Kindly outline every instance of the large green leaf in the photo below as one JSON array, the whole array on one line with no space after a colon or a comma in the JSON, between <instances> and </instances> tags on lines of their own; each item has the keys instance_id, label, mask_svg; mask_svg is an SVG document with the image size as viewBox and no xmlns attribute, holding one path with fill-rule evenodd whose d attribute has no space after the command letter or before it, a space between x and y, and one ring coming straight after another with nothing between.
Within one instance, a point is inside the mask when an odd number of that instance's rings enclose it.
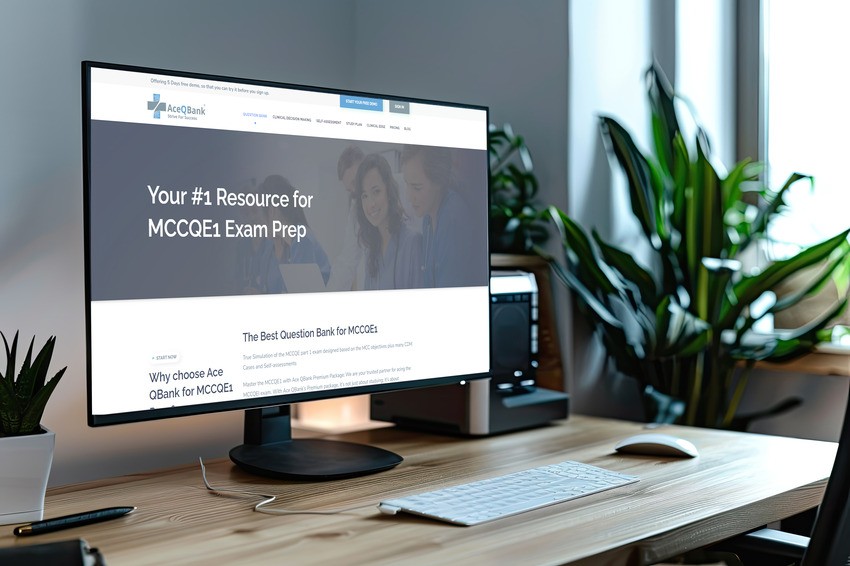
<instances>
[{"instance_id":1,"label":"large green leaf","mask_svg":"<svg viewBox=\"0 0 850 566\"><path fill-rule=\"evenodd\" d=\"M29 345L20 370L16 378L14 385L16 396L25 403L31 396L36 387L36 378L37 372L33 370L32 356L34 345L34 336Z\"/></svg>"},{"instance_id":2,"label":"large green leaf","mask_svg":"<svg viewBox=\"0 0 850 566\"><path fill-rule=\"evenodd\" d=\"M683 230L681 236L683 249L681 254L684 258L684 270L687 278L686 283L689 289L694 290L696 284L701 258L700 254L702 229L702 217L699 208L702 195L696 192L695 187L691 186L684 190L684 202L685 214Z\"/></svg>"},{"instance_id":3,"label":"large green leaf","mask_svg":"<svg viewBox=\"0 0 850 566\"><path fill-rule=\"evenodd\" d=\"M678 259L677 266L681 269L688 265L686 246L681 242L687 231L686 223L687 219L687 194L690 190L688 186L690 177L690 164L687 147L680 133L674 139L674 167L671 190L667 204L669 209L667 213L669 217L671 226L671 246Z\"/></svg>"},{"instance_id":4,"label":"large green leaf","mask_svg":"<svg viewBox=\"0 0 850 566\"><path fill-rule=\"evenodd\" d=\"M660 348L658 354L663 357L675 356L679 358L685 358L695 355L705 347L709 341L711 328L709 324L686 310L671 296L665 296L659 304L656 310L656 328L660 338L659 343L664 344Z\"/></svg>"},{"instance_id":5,"label":"large green leaf","mask_svg":"<svg viewBox=\"0 0 850 566\"><path fill-rule=\"evenodd\" d=\"M644 233L649 241L655 244L657 239L657 219L655 215L656 205L654 201L657 191L653 188L649 166L645 158L634 143L630 134L613 118L602 116L600 124L601 130L609 148L614 154L626 176L629 190L632 212L638 220Z\"/></svg>"},{"instance_id":6,"label":"large green leaf","mask_svg":"<svg viewBox=\"0 0 850 566\"><path fill-rule=\"evenodd\" d=\"M720 312L729 292L729 284L732 279L740 274L743 265L739 260L703 257L701 263L701 274L703 278L702 286L705 286L697 291L702 293L706 302L704 314L705 320L713 324L718 320Z\"/></svg>"},{"instance_id":7,"label":"large green leaf","mask_svg":"<svg viewBox=\"0 0 850 566\"><path fill-rule=\"evenodd\" d=\"M719 176L711 163L706 142L699 142L697 148L696 173L693 180L695 186L699 186L701 223L702 232L700 236L701 246L701 257L724 258L724 242L725 236L723 195Z\"/></svg>"},{"instance_id":8,"label":"large green leaf","mask_svg":"<svg viewBox=\"0 0 850 566\"><path fill-rule=\"evenodd\" d=\"M674 140L680 129L674 103L674 91L666 76L657 63L653 63L647 71L646 76L648 95L650 103L656 153L659 162L668 174L672 173L672 167L675 160L674 153Z\"/></svg>"},{"instance_id":9,"label":"large green leaf","mask_svg":"<svg viewBox=\"0 0 850 566\"><path fill-rule=\"evenodd\" d=\"M845 241L824 263L815 276L805 284L800 285L797 289L778 299L774 305L770 310L771 313L776 313L794 306L802 300L815 294L822 290L827 283L833 280L833 275L847 263L848 258L847 254L850 253L850 241Z\"/></svg>"},{"instance_id":10,"label":"large green leaf","mask_svg":"<svg viewBox=\"0 0 850 566\"><path fill-rule=\"evenodd\" d=\"M657 304L657 294L656 285L652 275L635 260L633 255L605 242L595 230L591 233L594 240L598 246L604 260L613 268L621 273L625 280L629 281L637 287L643 300L652 306Z\"/></svg>"},{"instance_id":11,"label":"large green leaf","mask_svg":"<svg viewBox=\"0 0 850 566\"><path fill-rule=\"evenodd\" d=\"M562 242L566 252L571 251L575 254L578 263L577 270L579 274L586 274L585 284L591 288L605 294L617 294L619 290L600 267L600 259L594 249L589 238L580 225L554 206L549 206L548 211L562 237Z\"/></svg>"},{"instance_id":12,"label":"large green leaf","mask_svg":"<svg viewBox=\"0 0 850 566\"><path fill-rule=\"evenodd\" d=\"M687 226L689 221L687 204L692 194L689 183L691 173L688 152L681 134L677 134L674 140L674 169L670 192L666 201L667 215L670 223L671 237L669 243L666 247L668 258L664 266L664 272L665 288L669 289L670 285L684 285L688 288L692 272L688 263L688 254L687 243L684 239L687 233Z\"/></svg>"},{"instance_id":13,"label":"large green leaf","mask_svg":"<svg viewBox=\"0 0 850 566\"><path fill-rule=\"evenodd\" d=\"M641 304L634 304L624 297L612 295L607 298L607 302L612 312L620 323L627 347L637 359L652 359L655 353L656 333L651 315Z\"/></svg>"},{"instance_id":14,"label":"large green leaf","mask_svg":"<svg viewBox=\"0 0 850 566\"><path fill-rule=\"evenodd\" d=\"M586 304L600 321L609 326L616 328L622 328L622 324L614 314L597 298L595 294L588 289L583 282L570 271L544 252L538 249L538 254L549 262L554 274L566 286L577 294L580 300Z\"/></svg>"},{"instance_id":15,"label":"large green leaf","mask_svg":"<svg viewBox=\"0 0 850 566\"><path fill-rule=\"evenodd\" d=\"M653 113L651 117L651 125L653 137L653 141L656 148L656 157L659 166L665 173L669 175L673 168L673 161L674 157L672 152L660 151L660 149L670 145L666 137L668 133L661 119L657 114Z\"/></svg>"},{"instance_id":16,"label":"large green leaf","mask_svg":"<svg viewBox=\"0 0 850 566\"><path fill-rule=\"evenodd\" d=\"M61 368L44 386L40 388L32 398L26 408L21 417L20 428L20 433L25 434L29 434L36 431L40 425L41 419L47 403L67 368Z\"/></svg>"},{"instance_id":17,"label":"large green leaf","mask_svg":"<svg viewBox=\"0 0 850 566\"><path fill-rule=\"evenodd\" d=\"M16 373L16 358L18 339L18 332L15 333L11 346L9 344L4 334L0 333L3 340L6 354L7 366L5 376L0 375L0 377L4 380L11 386L13 387Z\"/></svg>"},{"instance_id":18,"label":"large green leaf","mask_svg":"<svg viewBox=\"0 0 850 566\"><path fill-rule=\"evenodd\" d=\"M0 434L11 434L19 429L20 425L20 418L21 410L12 384L4 379L0 381Z\"/></svg>"},{"instance_id":19,"label":"large green leaf","mask_svg":"<svg viewBox=\"0 0 850 566\"><path fill-rule=\"evenodd\" d=\"M767 201L767 205L761 208L757 217L752 223L749 237L745 239L739 249L744 250L751 242L765 235L769 224L774 215L776 215L785 204L785 194L797 181L806 180L813 182L812 176L795 173L791 174L781 188L777 192L773 193L768 192L763 195Z\"/></svg>"},{"instance_id":20,"label":"large green leaf","mask_svg":"<svg viewBox=\"0 0 850 566\"><path fill-rule=\"evenodd\" d=\"M650 241L655 249L660 249L665 242L669 242L671 235L671 227L668 220L669 210L669 203L668 196L670 192L670 178L661 170L660 166L655 164L651 161L647 161L647 165L650 173L650 186L654 193L650 202L654 205L655 231L650 237Z\"/></svg>"},{"instance_id":21,"label":"large green leaf","mask_svg":"<svg viewBox=\"0 0 850 566\"><path fill-rule=\"evenodd\" d=\"M648 375L643 370L643 361L636 354L634 350L625 337L625 332L618 328L603 325L595 327L606 351L614 363L614 366L625 374L634 376L642 381L651 383L655 382L656 376Z\"/></svg>"},{"instance_id":22,"label":"large green leaf","mask_svg":"<svg viewBox=\"0 0 850 566\"><path fill-rule=\"evenodd\" d=\"M744 309L764 293L773 289L780 283L801 270L818 263L830 257L833 251L846 244L847 239L850 229L840 234L804 250L790 258L774 262L758 274L744 277L737 283L733 285L732 292L735 302L726 301L721 311L720 328L731 328Z\"/></svg>"},{"instance_id":23,"label":"large green leaf","mask_svg":"<svg viewBox=\"0 0 850 566\"><path fill-rule=\"evenodd\" d=\"M831 321L842 313L847 308L847 299L843 299L835 304L829 309L821 313L816 319L805 325L792 331L768 337L760 344L736 347L732 352L733 356L740 359L765 360L777 363L787 362L807 354L811 352L817 343L822 342L822 332Z\"/></svg>"},{"instance_id":24,"label":"large green leaf","mask_svg":"<svg viewBox=\"0 0 850 566\"><path fill-rule=\"evenodd\" d=\"M733 168L721 182L723 198L723 209L726 210L733 207L740 199L743 193L742 184L747 180L747 175L748 169L751 163L751 159L744 159L736 164Z\"/></svg>"},{"instance_id":25,"label":"large green leaf","mask_svg":"<svg viewBox=\"0 0 850 566\"><path fill-rule=\"evenodd\" d=\"M748 158L738 162L721 182L723 197L723 213L724 227L726 232L725 245L726 257L732 258L737 256L742 247L746 245L753 232L753 220L757 217L758 207L747 202L745 195L755 192L746 185L758 184L758 178L763 170L762 164L751 162Z\"/></svg>"},{"instance_id":26,"label":"large green leaf","mask_svg":"<svg viewBox=\"0 0 850 566\"><path fill-rule=\"evenodd\" d=\"M16 384L16 392L19 398L25 402L34 396L34 394L44 387L45 381L55 345L55 337L50 337L45 343L30 365L35 337L32 338L27 354Z\"/></svg>"}]
</instances>

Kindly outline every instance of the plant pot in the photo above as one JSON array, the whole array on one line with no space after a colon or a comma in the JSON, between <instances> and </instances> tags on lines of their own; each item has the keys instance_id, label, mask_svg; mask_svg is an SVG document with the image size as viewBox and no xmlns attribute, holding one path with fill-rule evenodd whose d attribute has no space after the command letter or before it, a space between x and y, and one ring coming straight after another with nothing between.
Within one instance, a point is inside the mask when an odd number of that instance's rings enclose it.
<instances>
[{"instance_id":1,"label":"plant pot","mask_svg":"<svg viewBox=\"0 0 850 566\"><path fill-rule=\"evenodd\" d=\"M37 521L43 518L45 492L52 462L55 442L55 433L43 428L44 433L21 436L0 437L0 524L7 524Z\"/></svg>"}]
</instances>

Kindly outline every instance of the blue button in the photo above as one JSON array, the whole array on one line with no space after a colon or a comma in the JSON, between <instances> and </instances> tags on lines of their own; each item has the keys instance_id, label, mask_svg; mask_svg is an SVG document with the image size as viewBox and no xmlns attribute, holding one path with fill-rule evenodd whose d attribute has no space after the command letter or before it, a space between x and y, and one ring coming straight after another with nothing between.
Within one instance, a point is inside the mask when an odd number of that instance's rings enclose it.
<instances>
[{"instance_id":1,"label":"blue button","mask_svg":"<svg viewBox=\"0 0 850 566\"><path fill-rule=\"evenodd\" d=\"M340 107L383 112L383 99L371 98L346 95L340 95Z\"/></svg>"}]
</instances>

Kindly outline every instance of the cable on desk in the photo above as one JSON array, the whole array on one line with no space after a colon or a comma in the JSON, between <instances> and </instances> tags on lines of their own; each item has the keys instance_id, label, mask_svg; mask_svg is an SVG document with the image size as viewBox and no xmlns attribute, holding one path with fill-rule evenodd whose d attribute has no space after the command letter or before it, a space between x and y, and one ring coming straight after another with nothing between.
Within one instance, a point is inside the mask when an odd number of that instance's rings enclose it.
<instances>
[{"instance_id":1,"label":"cable on desk","mask_svg":"<svg viewBox=\"0 0 850 566\"><path fill-rule=\"evenodd\" d=\"M276 501L279 496L238 489L217 488L211 485L207 479L205 466L201 457L199 457L199 461L202 474L202 480L207 490L216 495L222 496L233 495L239 495L264 498L262 501L253 506L253 510L256 512L273 515L295 515L300 514L329 515L340 514L358 509L360 507L355 507L322 511L318 510L298 510L286 509L266 508L266 506Z\"/></svg>"}]
</instances>

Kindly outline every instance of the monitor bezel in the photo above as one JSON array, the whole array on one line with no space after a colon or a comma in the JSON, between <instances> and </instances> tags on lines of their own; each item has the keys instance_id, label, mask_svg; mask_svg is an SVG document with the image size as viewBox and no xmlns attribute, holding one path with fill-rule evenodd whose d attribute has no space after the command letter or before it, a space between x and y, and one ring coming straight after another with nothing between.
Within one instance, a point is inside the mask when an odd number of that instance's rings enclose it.
<instances>
[{"instance_id":1,"label":"monitor bezel","mask_svg":"<svg viewBox=\"0 0 850 566\"><path fill-rule=\"evenodd\" d=\"M94 414L92 406L91 275L90 203L91 133L91 70L97 68L231 83L329 94L384 98L396 101L437 105L483 111L489 126L489 108L485 106L391 94L246 78L95 61L81 61L82 91L83 218L86 349L86 385L88 426L94 427L152 421L170 418L204 415L237 410L248 410L297 403L460 383L490 377L490 371L471 374L444 376L398 383L382 384L254 398L107 414ZM489 237L484 239L487 247L488 271L491 267ZM488 353L492 346L491 335L487 331ZM490 212L488 206L486 224L489 231Z\"/></svg>"}]
</instances>

